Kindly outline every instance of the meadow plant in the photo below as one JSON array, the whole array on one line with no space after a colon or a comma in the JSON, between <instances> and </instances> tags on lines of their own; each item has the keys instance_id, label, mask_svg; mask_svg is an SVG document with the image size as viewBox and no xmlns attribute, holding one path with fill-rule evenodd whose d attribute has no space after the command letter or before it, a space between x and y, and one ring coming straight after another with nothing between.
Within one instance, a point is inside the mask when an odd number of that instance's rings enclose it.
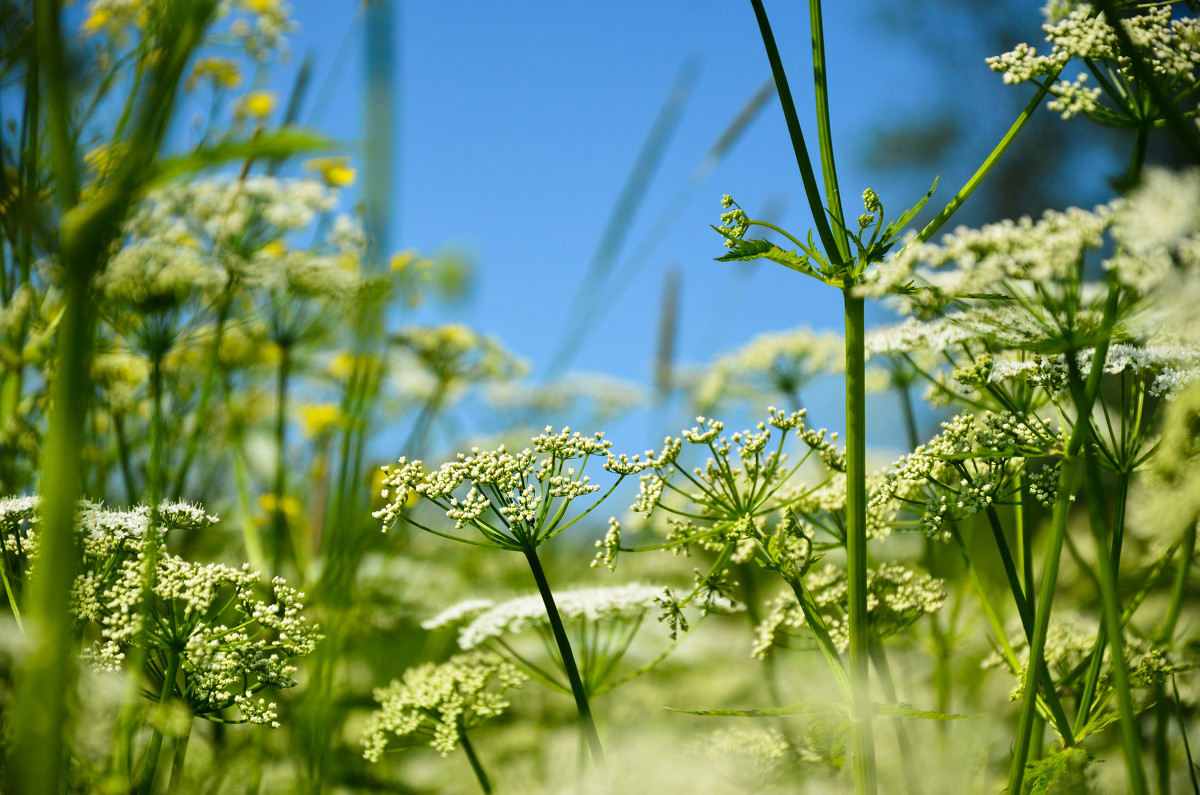
<instances>
[{"instance_id":1,"label":"meadow plant","mask_svg":"<svg viewBox=\"0 0 1200 795\"><path fill-rule=\"evenodd\" d=\"M276 0L90 1L81 13L78 57L55 1L13 11L3 74L23 101L6 108L0 188L0 495L0 516L0 576L9 613L0 650L0 704L5 792L462 790L445 758L461 746L482 791L933 791L1197 791L1195 618L1200 400L1200 134L1195 109L1200 29L1178 4L1048 2L1043 10L1047 54L1024 42L985 62L1028 102L966 183L923 225L914 225L940 182L899 214L869 187L857 217L844 206L835 161L821 2L810 2L816 137L807 140L763 2L751 0L811 216L811 231L787 231L752 197L721 197L721 262L769 260L841 293L845 325L834 333L800 328L756 337L689 378L685 399L696 423L643 456L615 455L608 440L562 426L614 418L648 402L644 389L603 376L574 374L542 382L500 341L464 324L416 324L411 308L465 294L469 269L459 257L386 252L382 95L372 94L366 161L327 151L327 140L294 124L309 83L303 66L291 98L264 89L295 22ZM1044 104L1052 114L1130 132L1128 167L1103 203L953 229L947 226ZM868 391L882 384L899 393L908 445L868 469ZM633 174L584 285L603 282L646 177ZM845 388L845 430L812 427L803 402L831 383ZM526 446L462 441L466 412L509 423L502 440L546 425ZM737 433L712 416L733 407L780 406ZM169 154L173 117L200 107L186 149ZM403 457L378 471L371 440L385 429ZM867 332L867 301L882 301L898 321ZM1147 165L1168 133L1177 148L1176 169ZM596 508L628 493L630 509L607 519ZM747 121L743 111L714 151L722 157ZM371 38L372 82L387 48ZM387 2L367 4L368 19L386 22ZM364 174L362 209L343 212ZM67 79L74 57L88 60L77 85ZM578 735L579 766L561 764ZM421 460L455 448L436 469Z\"/></svg>"}]
</instances>

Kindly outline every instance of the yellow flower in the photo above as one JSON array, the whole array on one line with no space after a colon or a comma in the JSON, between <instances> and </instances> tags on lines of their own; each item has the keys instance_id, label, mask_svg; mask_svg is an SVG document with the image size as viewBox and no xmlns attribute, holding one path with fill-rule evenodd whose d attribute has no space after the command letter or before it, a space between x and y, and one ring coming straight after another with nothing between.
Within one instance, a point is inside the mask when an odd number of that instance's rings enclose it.
<instances>
[{"instance_id":1,"label":"yellow flower","mask_svg":"<svg viewBox=\"0 0 1200 795\"><path fill-rule=\"evenodd\" d=\"M282 239L277 239L269 242L261 247L260 252L271 257L278 258L284 256L288 250L286 243Z\"/></svg>"},{"instance_id":2,"label":"yellow flower","mask_svg":"<svg viewBox=\"0 0 1200 795\"><path fill-rule=\"evenodd\" d=\"M349 166L349 157L335 157L333 158L317 158L306 161L305 166L308 170L318 174L329 185L335 187L348 187L354 183L356 176L356 170Z\"/></svg>"},{"instance_id":3,"label":"yellow flower","mask_svg":"<svg viewBox=\"0 0 1200 795\"><path fill-rule=\"evenodd\" d=\"M336 404L323 403L306 405L299 407L302 431L307 438L317 438L323 436L335 427L344 427L346 416Z\"/></svg>"},{"instance_id":4,"label":"yellow flower","mask_svg":"<svg viewBox=\"0 0 1200 795\"><path fill-rule=\"evenodd\" d=\"M191 74L188 78L186 84L188 91L192 90L199 81L206 78L211 80L214 88L235 88L241 83L242 77L237 62L231 59L215 57L204 57L197 60Z\"/></svg>"},{"instance_id":5,"label":"yellow flower","mask_svg":"<svg viewBox=\"0 0 1200 795\"><path fill-rule=\"evenodd\" d=\"M282 499L277 501L275 494L262 494L259 499L260 506L269 516L279 510L291 524L302 517L303 509L298 499L286 494Z\"/></svg>"},{"instance_id":6,"label":"yellow flower","mask_svg":"<svg viewBox=\"0 0 1200 795\"><path fill-rule=\"evenodd\" d=\"M102 29L112 21L113 16L110 10L103 8L95 8L82 25L83 30L89 34L95 33Z\"/></svg>"},{"instance_id":7,"label":"yellow flower","mask_svg":"<svg viewBox=\"0 0 1200 795\"><path fill-rule=\"evenodd\" d=\"M261 119L268 116L275 110L276 98L273 92L267 91L256 91L248 94L241 101L239 108L239 115L256 117Z\"/></svg>"},{"instance_id":8,"label":"yellow flower","mask_svg":"<svg viewBox=\"0 0 1200 795\"><path fill-rule=\"evenodd\" d=\"M363 354L356 355L348 351L339 354L332 359L328 367L328 371L331 376L339 380L348 380L356 371L360 373L372 373L377 372L381 369L382 363L377 357Z\"/></svg>"}]
</instances>

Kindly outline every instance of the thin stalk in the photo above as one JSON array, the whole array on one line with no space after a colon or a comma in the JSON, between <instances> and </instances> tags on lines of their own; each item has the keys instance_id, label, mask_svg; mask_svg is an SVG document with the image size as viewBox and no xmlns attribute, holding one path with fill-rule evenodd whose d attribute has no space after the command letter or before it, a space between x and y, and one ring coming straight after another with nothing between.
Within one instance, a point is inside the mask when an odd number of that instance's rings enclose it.
<instances>
[{"instance_id":1,"label":"thin stalk","mask_svg":"<svg viewBox=\"0 0 1200 795\"><path fill-rule=\"evenodd\" d=\"M839 249L821 203L821 195L805 142L787 79L769 22L761 0L751 0L773 75L808 201L812 217L823 247L830 256Z\"/></svg>"},{"instance_id":2,"label":"thin stalk","mask_svg":"<svg viewBox=\"0 0 1200 795\"><path fill-rule=\"evenodd\" d=\"M189 743L194 719L189 719L186 731L182 736L176 739L168 788L168 793L175 793L180 791L187 751Z\"/></svg>"},{"instance_id":3,"label":"thin stalk","mask_svg":"<svg viewBox=\"0 0 1200 795\"><path fill-rule=\"evenodd\" d=\"M917 236L917 242L926 242L944 225L965 202L985 179L1011 145L1047 94L1061 72L1061 68L1046 77L1041 87L984 161L958 192L945 207Z\"/></svg>"},{"instance_id":4,"label":"thin stalk","mask_svg":"<svg viewBox=\"0 0 1200 795\"><path fill-rule=\"evenodd\" d=\"M864 298L853 295L850 289L844 289L845 317L847 482L846 516L849 654L849 672L852 696L851 744L857 793L871 795L877 790L868 678L869 654L869 635L867 601L866 475L865 338Z\"/></svg>"},{"instance_id":5,"label":"thin stalk","mask_svg":"<svg viewBox=\"0 0 1200 795\"><path fill-rule=\"evenodd\" d=\"M271 516L272 562L272 570L277 577L282 571L288 526L284 508L287 469L286 454L286 432L288 384L290 372L290 345L283 343L279 344L280 356L276 384L276 410L274 436L276 459L276 467L273 490L274 504ZM300 554L295 554L298 566Z\"/></svg>"},{"instance_id":6,"label":"thin stalk","mask_svg":"<svg viewBox=\"0 0 1200 795\"><path fill-rule=\"evenodd\" d=\"M826 662L844 701L849 705L852 701L852 693L851 682L845 666L810 594L804 586L802 578L785 578L798 601L807 623L812 631L817 642L818 648Z\"/></svg>"},{"instance_id":7,"label":"thin stalk","mask_svg":"<svg viewBox=\"0 0 1200 795\"><path fill-rule=\"evenodd\" d=\"M493 792L489 779L476 754L468 738L466 730L459 728L459 737L460 743L469 761L476 778L483 792L489 795Z\"/></svg>"},{"instance_id":8,"label":"thin stalk","mask_svg":"<svg viewBox=\"0 0 1200 795\"><path fill-rule=\"evenodd\" d=\"M523 549L546 609L550 624L576 704L580 719L582 735L597 766L603 766L605 762L603 751L587 697L565 629L535 547L531 545Z\"/></svg>"},{"instance_id":9,"label":"thin stalk","mask_svg":"<svg viewBox=\"0 0 1200 795\"><path fill-rule=\"evenodd\" d=\"M844 225L844 213L841 205L839 185L836 172L828 101L827 64L825 57L823 33L823 20L820 0L809 0L814 76L814 83L820 155L828 210L835 222L832 229L840 261L848 262L850 257L848 240Z\"/></svg>"},{"instance_id":10,"label":"thin stalk","mask_svg":"<svg viewBox=\"0 0 1200 795\"><path fill-rule=\"evenodd\" d=\"M1128 667L1125 659L1119 588L1116 569L1109 549L1107 519L1103 501L1103 486L1096 457L1085 444L1085 473L1092 529L1096 544L1104 626L1107 632L1110 649L1110 673L1118 707L1119 724L1129 781L1129 791L1138 795L1145 795L1148 791L1141 755L1141 743L1137 715L1133 708ZM1089 415L1080 412L1078 423L1086 428L1085 433L1091 438ZM1099 649L1093 653L1099 658Z\"/></svg>"},{"instance_id":11,"label":"thin stalk","mask_svg":"<svg viewBox=\"0 0 1200 795\"><path fill-rule=\"evenodd\" d=\"M1033 617L1024 594L1014 561L1008 545L995 507L989 505L985 511L999 552L1011 592L1027 636L1029 635L1033 622Z\"/></svg>"},{"instance_id":12,"label":"thin stalk","mask_svg":"<svg viewBox=\"0 0 1200 795\"><path fill-rule=\"evenodd\" d=\"M220 299L213 341L211 345L209 360L202 385L200 397L194 417L194 424L186 442L183 456L171 489L171 499L177 501L182 499L189 471L199 448L200 441L210 430L207 423L210 404L218 380L216 376L221 363L220 350L232 300L228 290Z\"/></svg>"},{"instance_id":13,"label":"thin stalk","mask_svg":"<svg viewBox=\"0 0 1200 795\"><path fill-rule=\"evenodd\" d=\"M1166 699L1165 687L1160 685L1155 688L1155 716L1154 755L1156 767L1158 795L1170 795L1171 785L1170 745L1168 736L1170 716L1165 703Z\"/></svg>"},{"instance_id":14,"label":"thin stalk","mask_svg":"<svg viewBox=\"0 0 1200 795\"><path fill-rule=\"evenodd\" d=\"M919 783L920 777L915 767L917 757L902 717L893 717L892 721L900 751L900 755L906 790L910 795L914 795L923 791ZM896 691L885 651L880 641L873 641L870 645L870 658L887 701L894 704L898 702Z\"/></svg>"},{"instance_id":15,"label":"thin stalk","mask_svg":"<svg viewBox=\"0 0 1200 795\"><path fill-rule=\"evenodd\" d=\"M1091 652L1089 664L1080 698L1079 710L1076 718L1075 729L1078 733L1090 718L1102 666L1104 648L1108 640L1108 626L1102 623L1097 633L1095 644ZM1113 523L1111 551L1104 549L1098 550L1099 555L1108 555L1114 572L1114 577L1119 577L1119 562L1122 544L1125 513L1129 484L1129 473L1118 473L1116 504Z\"/></svg>"},{"instance_id":16,"label":"thin stalk","mask_svg":"<svg viewBox=\"0 0 1200 795\"><path fill-rule=\"evenodd\" d=\"M139 795L148 795L152 790L163 738L161 730L156 726L153 731L147 753L138 790ZM180 652L173 649L168 653L168 661L158 704L160 712L164 711L174 692L176 679L180 665Z\"/></svg>"},{"instance_id":17,"label":"thin stalk","mask_svg":"<svg viewBox=\"0 0 1200 795\"><path fill-rule=\"evenodd\" d=\"M1165 645L1169 648L1173 647L1175 631L1181 612L1187 590L1188 575L1192 565L1195 551L1197 527L1196 519L1192 518L1188 523L1181 544L1179 565L1173 585L1167 611L1158 634L1159 645Z\"/></svg>"},{"instance_id":18,"label":"thin stalk","mask_svg":"<svg viewBox=\"0 0 1200 795\"><path fill-rule=\"evenodd\" d=\"M1070 505L1078 480L1078 457L1085 441L1090 436L1087 423L1098 392L1110 341L1105 337L1096 346L1089 375L1076 408L1078 419L1072 432L1061 464L1056 499L1052 512L1050 532L1045 551L1041 586L1035 615L1033 636L1030 642L1028 668L1009 778L1009 793L1019 793L1023 791L1030 742L1033 734L1037 691L1045 664L1044 653ZM1102 328L1112 329L1118 304L1119 288L1111 284L1102 321ZM1075 351L1070 349L1065 353L1070 377L1077 382L1079 377Z\"/></svg>"},{"instance_id":19,"label":"thin stalk","mask_svg":"<svg viewBox=\"0 0 1200 795\"><path fill-rule=\"evenodd\" d=\"M958 545L971 582L980 599L982 608L1005 659L1014 672L1019 671L1020 667L1016 653L1008 639L999 615L988 596L984 585L975 566L964 541L956 529L953 536ZM1057 730L1063 738L1066 745L1070 746L1075 744L1070 722L1067 718L1048 670L1043 667L1039 672L1045 697L1039 697L1038 709L1048 712L1053 719ZM1023 630L1028 643L1032 641L1031 625L1023 623Z\"/></svg>"}]
</instances>

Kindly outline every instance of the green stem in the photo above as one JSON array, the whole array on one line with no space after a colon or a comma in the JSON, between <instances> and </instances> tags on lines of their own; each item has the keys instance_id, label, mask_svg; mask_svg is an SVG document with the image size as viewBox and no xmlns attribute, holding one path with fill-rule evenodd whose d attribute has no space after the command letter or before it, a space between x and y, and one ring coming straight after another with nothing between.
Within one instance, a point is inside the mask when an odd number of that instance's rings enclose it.
<instances>
[{"instance_id":1,"label":"green stem","mask_svg":"<svg viewBox=\"0 0 1200 795\"><path fill-rule=\"evenodd\" d=\"M1166 688L1160 685L1155 688L1155 723L1154 746L1158 791L1159 795L1170 795L1171 789L1171 780L1170 749L1168 734L1170 717L1169 708L1166 702Z\"/></svg>"},{"instance_id":2,"label":"green stem","mask_svg":"<svg viewBox=\"0 0 1200 795\"><path fill-rule=\"evenodd\" d=\"M287 472L286 447L288 381L290 373L290 346L285 343L279 343L280 360L277 372L276 392L277 391L274 437L276 458L276 466L273 490L274 504L271 515L272 563L272 570L277 577L282 571L288 531L288 521L284 511L284 500L286 492L286 476ZM298 551L295 556L298 562L300 557Z\"/></svg>"},{"instance_id":3,"label":"green stem","mask_svg":"<svg viewBox=\"0 0 1200 795\"><path fill-rule=\"evenodd\" d=\"M915 767L917 757L904 723L903 718L893 716L892 721L899 747L906 791L911 795L924 791L919 783L920 777ZM895 704L898 700L886 653L880 641L873 641L870 645L870 657L885 696L888 702Z\"/></svg>"},{"instance_id":4,"label":"green stem","mask_svg":"<svg viewBox=\"0 0 1200 795\"><path fill-rule=\"evenodd\" d=\"M826 217L815 175L804 139L802 130L775 40L761 0L751 0L773 75L803 183L816 230L825 250L832 258L833 252L838 251L837 243Z\"/></svg>"},{"instance_id":5,"label":"green stem","mask_svg":"<svg viewBox=\"0 0 1200 795\"><path fill-rule=\"evenodd\" d=\"M871 723L871 708L868 688L869 634L867 598L866 476L865 433L866 417L865 394L865 333L864 298L855 296L849 288L843 290L845 309L847 484L846 517L849 651L849 672L852 695L851 743L857 793L871 795L877 791L874 745Z\"/></svg>"},{"instance_id":6,"label":"green stem","mask_svg":"<svg viewBox=\"0 0 1200 795\"><path fill-rule=\"evenodd\" d=\"M1181 554L1175 580L1173 584L1168 608L1158 635L1159 643L1173 648L1175 631L1181 612L1187 591L1188 578L1195 554L1197 523L1194 517L1189 521L1181 543Z\"/></svg>"},{"instance_id":7,"label":"green stem","mask_svg":"<svg viewBox=\"0 0 1200 795\"><path fill-rule=\"evenodd\" d=\"M163 737L161 730L157 725L153 731L142 773L140 784L138 791L139 795L148 795L152 791L158 759L160 753ZM168 660L159 701L159 720L163 718L165 709L175 690L175 680L178 674L180 663L180 653L173 649L168 653Z\"/></svg>"},{"instance_id":8,"label":"green stem","mask_svg":"<svg viewBox=\"0 0 1200 795\"><path fill-rule=\"evenodd\" d=\"M184 767L194 719L189 719L185 733L180 737L176 739L171 771L168 787L168 793L174 793L179 792L183 777Z\"/></svg>"},{"instance_id":9,"label":"green stem","mask_svg":"<svg viewBox=\"0 0 1200 795\"><path fill-rule=\"evenodd\" d=\"M1011 145L1047 94L1061 71L1061 68L1047 76L1042 86L1023 110L981 165L946 206L919 234L916 238L918 242L926 242L953 216L985 179Z\"/></svg>"},{"instance_id":10,"label":"green stem","mask_svg":"<svg viewBox=\"0 0 1200 795\"><path fill-rule=\"evenodd\" d=\"M461 728L459 730L459 737L460 743L466 754L478 782L483 792L489 795L493 792L489 779L476 754L468 738L466 731Z\"/></svg>"},{"instance_id":11,"label":"green stem","mask_svg":"<svg viewBox=\"0 0 1200 795\"><path fill-rule=\"evenodd\" d=\"M60 4L54 0L39 0L33 6L36 62L43 73L52 164L62 217L59 256L64 268L66 305L58 332L55 377L51 387L52 405L43 461L39 575L31 582L27 616L37 631L35 643L15 673L9 722L22 728L13 734L4 773L5 789L15 792L61 792L65 757L64 729L68 715L67 697L73 688L76 658L69 599L80 553L73 524L81 486L81 454L84 422L90 392L89 367L94 313L89 293L90 281L104 250L97 239L109 217L67 219L77 200L74 150L70 133L69 85L60 24Z\"/></svg>"},{"instance_id":12,"label":"green stem","mask_svg":"<svg viewBox=\"0 0 1200 795\"><path fill-rule=\"evenodd\" d=\"M538 587L562 661L576 704L580 719L582 735L597 766L603 766L605 762L603 751L587 697L565 629L551 590L534 546L526 546L523 550Z\"/></svg>"},{"instance_id":13,"label":"green stem","mask_svg":"<svg viewBox=\"0 0 1200 795\"><path fill-rule=\"evenodd\" d=\"M852 690L850 677L834 643L811 595L804 586L801 578L785 578L798 601L807 624L813 633L819 650L825 660L843 699L847 705L852 704Z\"/></svg>"},{"instance_id":14,"label":"green stem","mask_svg":"<svg viewBox=\"0 0 1200 795\"><path fill-rule=\"evenodd\" d=\"M1103 651L1108 639L1108 628L1106 624L1101 624L1091 653L1084 686L1081 692L1079 706L1075 724L1076 733L1081 731L1090 717L1102 667ZM1107 554L1112 563L1115 578L1119 572L1119 562L1122 544L1125 513L1129 484L1129 473L1119 473L1118 478L1116 504L1113 523L1113 536L1110 550L1099 550L1098 554L1103 555Z\"/></svg>"},{"instance_id":15,"label":"green stem","mask_svg":"<svg viewBox=\"0 0 1200 795\"><path fill-rule=\"evenodd\" d=\"M220 348L232 301L228 288L220 300L213 341L212 340L208 363L201 389L201 395L194 416L192 429L185 444L185 450L171 489L171 500L182 500L188 474L198 450L201 439L209 434L208 420L210 403L218 380L216 376L221 363Z\"/></svg>"},{"instance_id":16,"label":"green stem","mask_svg":"<svg viewBox=\"0 0 1200 795\"><path fill-rule=\"evenodd\" d=\"M1141 743L1137 714L1133 708L1128 669L1124 653L1124 636L1121 620L1121 607L1117 571L1110 551L1107 516L1103 501L1103 488L1098 461L1090 445L1084 444L1085 473L1092 529L1096 544L1104 625L1110 648L1110 673L1118 707L1119 725L1127 767L1129 792L1139 795L1145 795L1148 791L1141 755ZM1079 412L1078 424L1084 427L1086 436L1091 439L1090 413ZM1084 396L1077 395L1077 404L1084 402Z\"/></svg>"},{"instance_id":17,"label":"green stem","mask_svg":"<svg viewBox=\"0 0 1200 795\"><path fill-rule=\"evenodd\" d=\"M835 164L828 101L827 66L824 49L822 8L820 0L810 0L809 4L813 59L814 82L820 154L828 211L835 222L832 230L840 260L847 263L850 259L848 239L844 225L844 215L840 199L840 193ZM860 267L865 267L865 263L860 263Z\"/></svg>"},{"instance_id":18,"label":"green stem","mask_svg":"<svg viewBox=\"0 0 1200 795\"><path fill-rule=\"evenodd\" d=\"M1091 368L1080 401L1076 407L1078 418L1062 459L1055 503L1052 511L1050 533L1045 550L1041 587L1037 601L1033 635L1030 644L1028 668L1009 778L1009 793L1023 792L1030 741L1033 734L1037 689L1042 680L1041 672L1045 665L1044 651L1071 501L1078 479L1078 456L1088 436L1088 420L1098 392L1110 341L1105 337L1096 345ZM1101 327L1105 329L1112 329L1118 304L1119 288L1110 284ZM1070 378L1078 382L1078 369L1075 350L1069 346L1066 355Z\"/></svg>"}]
</instances>

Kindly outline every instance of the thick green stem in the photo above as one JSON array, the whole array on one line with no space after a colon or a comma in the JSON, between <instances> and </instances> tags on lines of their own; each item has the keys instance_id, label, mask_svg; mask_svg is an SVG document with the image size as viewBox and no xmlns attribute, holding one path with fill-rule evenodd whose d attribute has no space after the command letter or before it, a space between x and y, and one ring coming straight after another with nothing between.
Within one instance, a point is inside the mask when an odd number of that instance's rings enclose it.
<instances>
[{"instance_id":1,"label":"thick green stem","mask_svg":"<svg viewBox=\"0 0 1200 795\"><path fill-rule=\"evenodd\" d=\"M1069 511L1079 474L1078 457L1086 439L1090 438L1089 421L1092 407L1098 394L1109 343L1106 336L1096 346L1087 380L1076 406L1078 420L1072 432L1062 459L1055 503L1052 511L1050 531L1045 550L1041 587L1037 601L1033 636L1030 642L1029 660L1009 779L1009 793L1023 792L1030 743L1033 733L1037 691L1045 664L1044 655ZM1100 327L1111 330L1118 306L1119 288L1111 284ZM1075 350L1069 348L1066 353L1069 375L1077 384L1079 376Z\"/></svg>"},{"instance_id":2,"label":"thick green stem","mask_svg":"<svg viewBox=\"0 0 1200 795\"><path fill-rule=\"evenodd\" d=\"M523 549L543 601L551 627L576 704L580 719L582 735L591 753L593 759L598 766L603 766L605 762L603 751L587 697L565 629L551 590L537 554L535 546L530 545Z\"/></svg>"},{"instance_id":3,"label":"thick green stem","mask_svg":"<svg viewBox=\"0 0 1200 795\"><path fill-rule=\"evenodd\" d=\"M476 754L469 740L466 732L460 728L459 733L459 737L460 743L469 761L478 782L483 792L489 795L493 792L489 779Z\"/></svg>"},{"instance_id":4,"label":"thick green stem","mask_svg":"<svg viewBox=\"0 0 1200 795\"><path fill-rule=\"evenodd\" d=\"M139 795L149 795L153 788L154 779L163 738L161 730L157 725L153 731L142 772L140 784L138 789ZM178 674L180 663L180 653L176 650L170 650L159 700L159 720L165 717L166 708L174 693L175 687L175 680Z\"/></svg>"},{"instance_id":5,"label":"thick green stem","mask_svg":"<svg viewBox=\"0 0 1200 795\"><path fill-rule=\"evenodd\" d=\"M852 696L851 744L857 794L874 794L877 790L868 678L869 658L869 618L867 608L866 465L865 427L866 423L865 388L865 332L864 299L853 295L851 289L844 289L845 325L847 482L846 521L847 576L848 588L849 672Z\"/></svg>"},{"instance_id":6,"label":"thick green stem","mask_svg":"<svg viewBox=\"0 0 1200 795\"><path fill-rule=\"evenodd\" d=\"M87 229L69 228L64 216L59 255L66 273L65 307L59 329L49 425L43 457L41 536L38 565L40 574L30 585L27 616L37 631L35 643L17 671L8 719L22 730L13 733L4 775L5 789L15 792L61 792L65 753L63 731L68 715L67 697L73 686L76 660L69 599L80 553L74 527L76 506L80 492L82 435L90 391L89 370L93 313L88 288L102 251ZM74 149L71 142L68 87L60 23L60 4L52 0L39 0L34 5L35 58L42 73L47 105L47 123L60 209L69 213L77 201Z\"/></svg>"}]
</instances>

